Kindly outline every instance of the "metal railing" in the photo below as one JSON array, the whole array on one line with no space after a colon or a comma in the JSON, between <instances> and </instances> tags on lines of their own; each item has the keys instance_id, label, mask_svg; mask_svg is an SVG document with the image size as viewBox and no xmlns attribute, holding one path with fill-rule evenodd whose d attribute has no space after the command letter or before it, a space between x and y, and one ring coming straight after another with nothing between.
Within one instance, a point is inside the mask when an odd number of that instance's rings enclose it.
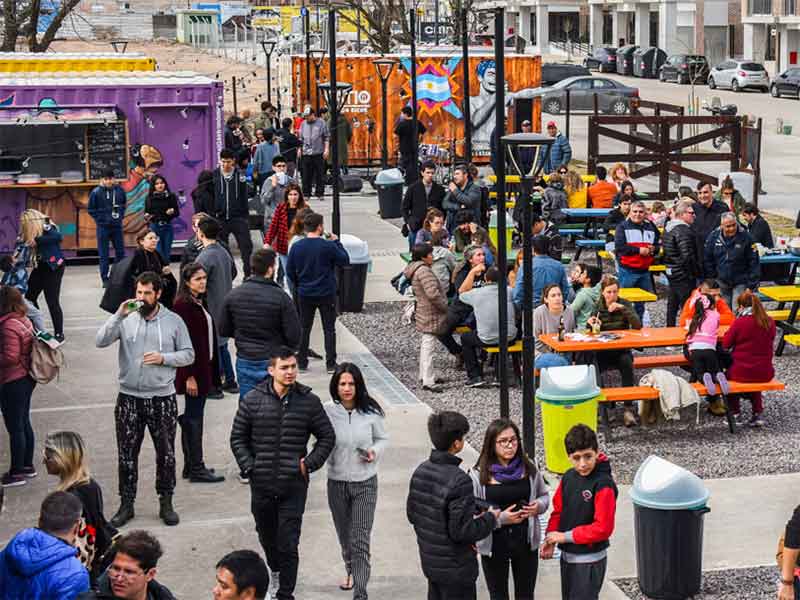
<instances>
[{"instance_id":1,"label":"metal railing","mask_svg":"<svg viewBox=\"0 0 800 600\"><path fill-rule=\"evenodd\" d=\"M554 41L550 41L550 46L563 52L569 55L584 56L588 56L592 54L592 48L590 44L586 42L574 41L569 40L567 41Z\"/></svg>"}]
</instances>

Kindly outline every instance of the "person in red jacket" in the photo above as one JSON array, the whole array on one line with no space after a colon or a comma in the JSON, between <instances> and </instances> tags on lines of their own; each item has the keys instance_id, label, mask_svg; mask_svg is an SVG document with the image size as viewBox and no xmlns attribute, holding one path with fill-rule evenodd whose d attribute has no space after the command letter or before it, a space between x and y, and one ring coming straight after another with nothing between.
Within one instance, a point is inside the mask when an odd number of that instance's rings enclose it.
<instances>
[{"instance_id":1,"label":"person in red jacket","mask_svg":"<svg viewBox=\"0 0 800 600\"><path fill-rule=\"evenodd\" d=\"M0 407L9 437L11 465L9 471L2 476L2 487L9 487L25 485L28 479L38 475L33 465L34 435L30 420L30 400L36 382L29 375L33 342L33 325L26 316L26 305L21 293L17 288L10 286L0 286L0 350Z\"/></svg>"},{"instance_id":2,"label":"person in red jacket","mask_svg":"<svg viewBox=\"0 0 800 600\"><path fill-rule=\"evenodd\" d=\"M702 295L711 295L715 300L715 309L720 315L720 326L730 326L734 321L735 316L725 300L721 296L719 284L715 279L704 279L698 288L694 290L683 306L679 317L678 326L684 329L691 320L694 313L694 302Z\"/></svg>"},{"instance_id":3,"label":"person in red jacket","mask_svg":"<svg viewBox=\"0 0 800 600\"><path fill-rule=\"evenodd\" d=\"M276 208L264 239L265 247L271 247L278 255L281 268L277 279L278 283L282 282L285 275L288 254L289 236L289 231L293 224L297 213L307 207L302 191L299 185L295 183L290 183L285 187L284 200Z\"/></svg>"},{"instance_id":4,"label":"person in red jacket","mask_svg":"<svg viewBox=\"0 0 800 600\"><path fill-rule=\"evenodd\" d=\"M730 380L742 382L768 382L774 377L773 354L773 344L776 333L776 325L773 319L769 317L757 296L747 289L737 298L738 316L724 336L722 343L723 348L731 350L732 364L726 375ZM752 416L749 424L754 427L761 427L764 423L762 418L763 408L763 400L760 392L749 394L752 405ZM740 413L739 397L730 397L729 401L730 409L738 422Z\"/></svg>"},{"instance_id":5,"label":"person in red jacket","mask_svg":"<svg viewBox=\"0 0 800 600\"><path fill-rule=\"evenodd\" d=\"M561 551L561 580L562 600L598 600L606 569L609 540L615 525L616 499L619 492L611 474L610 463L605 455L599 453L596 433L584 424L573 426L565 437L565 446L573 467L564 474L553 499L553 508L547 528L547 535L540 553L543 559L552 559L556 543Z\"/></svg>"}]
</instances>

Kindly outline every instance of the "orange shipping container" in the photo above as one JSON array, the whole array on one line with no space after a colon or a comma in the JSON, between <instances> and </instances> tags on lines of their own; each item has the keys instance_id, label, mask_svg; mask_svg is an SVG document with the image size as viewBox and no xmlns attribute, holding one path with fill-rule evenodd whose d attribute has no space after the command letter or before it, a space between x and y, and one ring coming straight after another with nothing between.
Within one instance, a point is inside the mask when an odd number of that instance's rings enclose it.
<instances>
[{"instance_id":1,"label":"orange shipping container","mask_svg":"<svg viewBox=\"0 0 800 600\"><path fill-rule=\"evenodd\" d=\"M417 57L417 77L418 117L427 130L421 143L437 145L460 156L464 154L463 85L463 69L461 56L424 55ZM348 149L348 161L351 166L377 161L381 155L382 131L382 104L381 81L372 62L377 55L347 55L337 59L337 80L354 85L342 110L353 126L353 137ZM469 57L470 91L470 110L472 123L473 157L476 162L488 162L490 136L495 124L495 61L489 54ZM530 118L537 131L541 121L540 99L514 101L514 94L538 87L541 81L541 57L529 55L510 55L505 58L505 74L506 98L511 104L510 129L523 118ZM397 157L397 138L391 133L403 107L411 103L410 57L392 56L398 61L388 81L387 90L389 163L394 164ZM313 81L315 71L312 63L311 97L307 98L305 56L293 56L292 61L292 93L299 111L306 105L316 106L316 85ZM326 57L319 70L321 83L329 81L329 62ZM368 122L374 123L373 132L369 132ZM324 96L320 93L320 101L324 106Z\"/></svg>"}]
</instances>

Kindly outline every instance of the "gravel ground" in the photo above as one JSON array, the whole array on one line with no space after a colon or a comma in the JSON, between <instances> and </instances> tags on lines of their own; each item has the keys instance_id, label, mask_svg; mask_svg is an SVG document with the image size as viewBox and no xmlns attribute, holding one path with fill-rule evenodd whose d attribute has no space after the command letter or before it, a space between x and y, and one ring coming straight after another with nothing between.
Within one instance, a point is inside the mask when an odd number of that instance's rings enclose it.
<instances>
[{"instance_id":1,"label":"gravel ground","mask_svg":"<svg viewBox=\"0 0 800 600\"><path fill-rule=\"evenodd\" d=\"M773 600L776 596L778 574L775 566L759 567L704 572L700 594L693 597L694 600ZM633 600L647 600L648 596L643 595L636 579L619 579L614 581L627 596Z\"/></svg>"},{"instance_id":2,"label":"gravel ground","mask_svg":"<svg viewBox=\"0 0 800 600\"><path fill-rule=\"evenodd\" d=\"M631 483L637 468L648 455L655 454L688 468L703 478L716 478L796 472L796 457L788 449L800 447L800 436L796 424L800 418L800 406L795 399L800 386L800 372L797 368L797 350L788 346L784 356L775 359L776 377L787 384L787 391L766 394L765 427L761 429L742 428L734 435L729 434L725 419L713 417L701 409L699 425L695 423L695 408L688 408L679 422L662 423L654 427L625 428L621 426L621 412L616 415L610 441L601 434L603 449L611 456L616 479L621 483ZM439 346L435 360L436 371L445 379L445 392L438 394L423 391L417 380L419 337L413 326L403 325L400 320L403 302L366 304L363 313L342 315L341 320L373 353L389 369L421 400L437 410L446 409L459 410L469 418L472 428L469 439L476 448L481 446L483 432L490 421L499 416L498 389L473 389L465 387L466 373L455 370L455 361ZM666 303L661 289L661 300L648 304L654 326L663 326ZM521 390L512 388L510 396L511 417L521 424ZM541 426L537 406L537 460L543 465ZM749 417L749 401L743 403L744 416ZM615 372L608 383L614 384Z\"/></svg>"}]
</instances>

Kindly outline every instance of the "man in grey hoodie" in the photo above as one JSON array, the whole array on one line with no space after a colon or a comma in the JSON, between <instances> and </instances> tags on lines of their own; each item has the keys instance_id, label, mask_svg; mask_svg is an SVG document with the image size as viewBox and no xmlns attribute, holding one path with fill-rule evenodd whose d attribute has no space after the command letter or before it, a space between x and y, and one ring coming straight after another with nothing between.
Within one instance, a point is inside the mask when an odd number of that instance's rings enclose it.
<instances>
[{"instance_id":1,"label":"man in grey hoodie","mask_svg":"<svg viewBox=\"0 0 800 600\"><path fill-rule=\"evenodd\" d=\"M138 458L146 427L149 431L156 451L156 490L160 498L160 517L166 525L178 525L179 519L172 506L172 497L176 482L174 446L178 411L174 383L177 368L190 365L194 360L194 351L186 325L182 319L159 303L162 290L161 274L145 271L136 279L136 299L126 300L101 328L96 335L96 346L101 349L119 341L119 378L120 386L115 413L118 456L120 508L111 520L112 526L120 528L133 518L138 476Z\"/></svg>"}]
</instances>

